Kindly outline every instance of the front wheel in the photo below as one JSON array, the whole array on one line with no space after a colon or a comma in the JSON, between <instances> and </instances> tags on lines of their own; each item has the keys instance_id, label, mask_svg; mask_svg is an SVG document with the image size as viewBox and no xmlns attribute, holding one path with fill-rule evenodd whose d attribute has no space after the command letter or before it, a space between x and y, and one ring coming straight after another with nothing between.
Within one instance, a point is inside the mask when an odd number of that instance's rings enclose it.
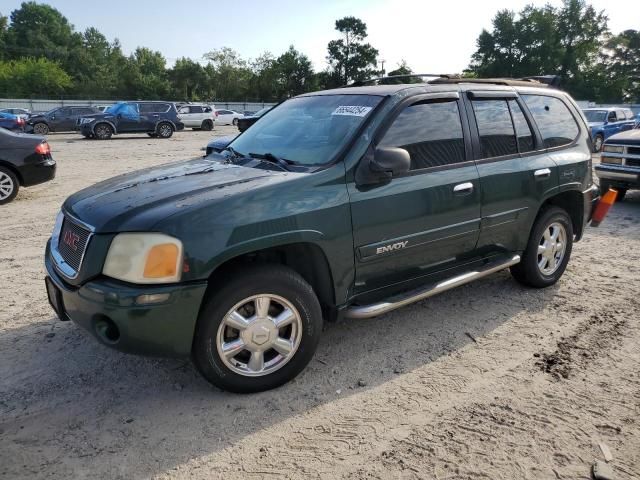
<instances>
[{"instance_id":1,"label":"front wheel","mask_svg":"<svg viewBox=\"0 0 640 480\"><path fill-rule=\"evenodd\" d=\"M19 182L17 176L10 170L4 167L0 167L0 205L8 203L14 200L18 192L19 188Z\"/></svg>"},{"instance_id":2,"label":"front wheel","mask_svg":"<svg viewBox=\"0 0 640 480\"><path fill-rule=\"evenodd\" d=\"M222 287L212 290L206 299L198 321L193 347L193 359L198 369L207 380L222 389L242 393L258 392L274 388L288 382L300 373L311 359L317 347L322 327L322 315L319 302L311 286L295 271L280 265L264 265L239 268Z\"/></svg>"},{"instance_id":3,"label":"front wheel","mask_svg":"<svg viewBox=\"0 0 640 480\"><path fill-rule=\"evenodd\" d=\"M238 119L236 118L235 117L232 121L233 126L237 126L238 124Z\"/></svg>"},{"instance_id":4,"label":"front wheel","mask_svg":"<svg viewBox=\"0 0 640 480\"><path fill-rule=\"evenodd\" d=\"M105 123L102 123L95 126L94 131L94 137L99 140L106 140L110 139L113 134L113 130L111 126Z\"/></svg>"},{"instance_id":5,"label":"front wheel","mask_svg":"<svg viewBox=\"0 0 640 480\"><path fill-rule=\"evenodd\" d=\"M521 262L511 267L511 273L517 281L526 285L537 288L543 288L555 284L560 278L565 270L571 255L573 240L573 228L571 220L566 211L558 207L550 207L541 212L535 222L526 248L522 256Z\"/></svg>"},{"instance_id":6,"label":"front wheel","mask_svg":"<svg viewBox=\"0 0 640 480\"><path fill-rule=\"evenodd\" d=\"M42 122L39 122L33 125L33 133L39 135L44 135L48 134L50 130L48 125L47 124Z\"/></svg>"}]
</instances>

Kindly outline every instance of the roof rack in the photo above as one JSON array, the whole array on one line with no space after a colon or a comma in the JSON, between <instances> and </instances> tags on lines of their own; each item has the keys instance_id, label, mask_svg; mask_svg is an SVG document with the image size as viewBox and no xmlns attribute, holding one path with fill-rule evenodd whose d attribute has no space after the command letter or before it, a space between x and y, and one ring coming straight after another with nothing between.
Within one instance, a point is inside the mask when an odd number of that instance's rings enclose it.
<instances>
[{"instance_id":1,"label":"roof rack","mask_svg":"<svg viewBox=\"0 0 640 480\"><path fill-rule=\"evenodd\" d=\"M465 77L455 74L409 74L405 75L396 75L377 77L353 83L347 86L363 86L373 84L378 85L382 83L385 84L384 80L393 80L407 78L431 78L431 80L419 83L438 84L453 84L466 83L487 84L513 86L558 87L560 83L560 76L556 75L533 76L521 78L473 78Z\"/></svg>"}]
</instances>

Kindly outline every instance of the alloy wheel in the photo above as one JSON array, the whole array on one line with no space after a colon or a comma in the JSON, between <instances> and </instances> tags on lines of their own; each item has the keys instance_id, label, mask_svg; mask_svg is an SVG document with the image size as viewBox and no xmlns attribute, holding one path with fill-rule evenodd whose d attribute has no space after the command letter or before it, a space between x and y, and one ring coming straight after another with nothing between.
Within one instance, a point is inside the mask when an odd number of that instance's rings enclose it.
<instances>
[{"instance_id":1,"label":"alloy wheel","mask_svg":"<svg viewBox=\"0 0 640 480\"><path fill-rule=\"evenodd\" d=\"M249 297L239 302L228 311L218 329L216 339L217 351L221 360L232 371L243 376L255 377L271 374L286 365L296 353L302 337L302 321L299 312L289 301L282 297L270 294L261 294Z\"/></svg>"},{"instance_id":2,"label":"alloy wheel","mask_svg":"<svg viewBox=\"0 0 640 480\"><path fill-rule=\"evenodd\" d=\"M10 197L13 193L15 186L13 180L10 176L5 173L0 171L0 201L5 200Z\"/></svg>"},{"instance_id":3,"label":"alloy wheel","mask_svg":"<svg viewBox=\"0 0 640 480\"><path fill-rule=\"evenodd\" d=\"M567 244L567 234L564 226L558 222L554 222L546 228L539 242L537 260L539 270L543 275L550 276L558 269L565 255Z\"/></svg>"}]
</instances>

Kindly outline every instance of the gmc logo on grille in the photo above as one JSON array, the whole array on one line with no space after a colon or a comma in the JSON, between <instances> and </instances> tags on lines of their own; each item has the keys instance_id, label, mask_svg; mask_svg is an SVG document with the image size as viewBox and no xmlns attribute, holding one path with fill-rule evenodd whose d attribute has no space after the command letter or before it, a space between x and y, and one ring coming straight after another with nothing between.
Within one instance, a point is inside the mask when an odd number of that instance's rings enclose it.
<instances>
[{"instance_id":1,"label":"gmc logo on grille","mask_svg":"<svg viewBox=\"0 0 640 480\"><path fill-rule=\"evenodd\" d=\"M77 245L79 240L79 236L70 231L66 231L64 234L63 238L63 242L68 246L75 251L77 251Z\"/></svg>"}]
</instances>

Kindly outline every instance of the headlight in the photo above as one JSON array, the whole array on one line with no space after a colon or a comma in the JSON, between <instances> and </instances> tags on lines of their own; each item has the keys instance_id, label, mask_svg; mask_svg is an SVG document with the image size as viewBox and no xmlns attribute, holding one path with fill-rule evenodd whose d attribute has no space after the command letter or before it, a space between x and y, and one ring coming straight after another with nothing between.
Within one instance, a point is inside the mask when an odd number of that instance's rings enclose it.
<instances>
[{"instance_id":1,"label":"headlight","mask_svg":"<svg viewBox=\"0 0 640 480\"><path fill-rule=\"evenodd\" d=\"M183 248L181 240L159 233L121 233L114 238L109 248L103 269L103 274L113 278L133 283L141 284L178 282L181 277L183 261Z\"/></svg>"},{"instance_id":2,"label":"headlight","mask_svg":"<svg viewBox=\"0 0 640 480\"><path fill-rule=\"evenodd\" d=\"M605 145L603 149L604 152L617 153L621 154L624 153L624 147L622 146Z\"/></svg>"}]
</instances>

